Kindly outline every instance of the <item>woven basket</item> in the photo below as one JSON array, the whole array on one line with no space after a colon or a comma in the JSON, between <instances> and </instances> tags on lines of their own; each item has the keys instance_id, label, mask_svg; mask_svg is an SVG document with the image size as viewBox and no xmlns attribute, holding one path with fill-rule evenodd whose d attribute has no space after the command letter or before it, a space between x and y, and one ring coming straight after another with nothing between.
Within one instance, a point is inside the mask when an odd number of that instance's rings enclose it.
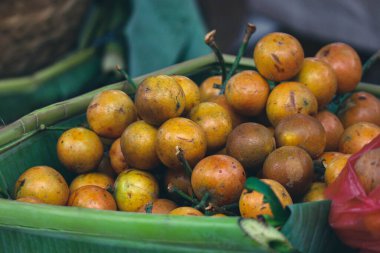
<instances>
[{"instance_id":1,"label":"woven basket","mask_svg":"<svg viewBox=\"0 0 380 253\"><path fill-rule=\"evenodd\" d=\"M1 19L0 26L0 78L29 74L54 62L75 47L81 26L80 25L85 15L91 0L83 0L79 1L73 0L20 0L16 1L10 0L1 0L0 5L0 15Z\"/></svg>"}]
</instances>

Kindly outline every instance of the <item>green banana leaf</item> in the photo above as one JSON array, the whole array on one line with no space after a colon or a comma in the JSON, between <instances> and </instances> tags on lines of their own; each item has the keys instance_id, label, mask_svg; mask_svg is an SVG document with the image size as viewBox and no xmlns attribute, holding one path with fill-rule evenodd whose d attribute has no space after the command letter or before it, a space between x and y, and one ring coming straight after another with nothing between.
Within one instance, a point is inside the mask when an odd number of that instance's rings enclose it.
<instances>
[{"instance_id":1,"label":"green banana leaf","mask_svg":"<svg viewBox=\"0 0 380 253\"><path fill-rule=\"evenodd\" d=\"M216 218L202 217L175 217L163 215L154 215L109 211L105 211L45 205L33 205L0 198L0 252L7 252L314 252L348 252L349 250L341 244L328 224L329 201L290 205L290 216L280 232L253 220L242 221L235 217ZM104 89L121 89L125 82L113 84L69 100L46 107L23 117L19 120L0 130L0 191L11 196L15 182L21 173L30 167L37 165L49 165L60 171L69 183L75 175L62 168L56 153L56 141L62 132L59 128L78 126L85 122L85 111L92 97ZM219 72L214 57L209 55L152 73L179 74L186 75L199 83L208 76ZM253 65L253 59L243 59L239 69L250 69ZM374 85L360 84L359 89L372 89L373 93L379 94L379 90ZM226 55L225 60L230 67L234 57ZM145 76L134 79L138 84ZM49 125L57 128L49 129Z\"/></svg>"}]
</instances>

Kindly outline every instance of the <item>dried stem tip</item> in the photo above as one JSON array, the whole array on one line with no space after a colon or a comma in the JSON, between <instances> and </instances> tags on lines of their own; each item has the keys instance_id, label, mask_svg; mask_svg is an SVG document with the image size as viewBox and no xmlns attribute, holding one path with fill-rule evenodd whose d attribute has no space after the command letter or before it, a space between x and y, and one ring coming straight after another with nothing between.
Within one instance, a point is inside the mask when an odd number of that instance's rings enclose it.
<instances>
[{"instance_id":1,"label":"dried stem tip","mask_svg":"<svg viewBox=\"0 0 380 253\"><path fill-rule=\"evenodd\" d=\"M213 43L215 43L215 38L216 30L213 30L211 31L205 35L205 39L204 39L206 44L209 45Z\"/></svg>"},{"instance_id":2,"label":"dried stem tip","mask_svg":"<svg viewBox=\"0 0 380 253\"><path fill-rule=\"evenodd\" d=\"M244 43L247 43L252 35L256 30L256 26L254 24L248 23L246 28L246 32L243 40Z\"/></svg>"}]
</instances>

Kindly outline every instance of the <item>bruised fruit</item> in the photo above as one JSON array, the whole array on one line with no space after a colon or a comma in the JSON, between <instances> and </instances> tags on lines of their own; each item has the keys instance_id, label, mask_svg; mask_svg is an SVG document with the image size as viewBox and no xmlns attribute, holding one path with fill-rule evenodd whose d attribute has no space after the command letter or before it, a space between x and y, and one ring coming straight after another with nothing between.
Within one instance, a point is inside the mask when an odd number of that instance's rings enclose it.
<instances>
[{"instance_id":1,"label":"bruised fruit","mask_svg":"<svg viewBox=\"0 0 380 253\"><path fill-rule=\"evenodd\" d=\"M63 133L59 138L57 144L57 151L58 157L61 162L68 170L73 171L77 173L82 173L87 172L96 168L99 164L102 158L103 154L103 145L99 137L92 131L85 128L80 127L76 127L68 130Z\"/></svg>"},{"instance_id":2,"label":"bruised fruit","mask_svg":"<svg viewBox=\"0 0 380 253\"><path fill-rule=\"evenodd\" d=\"M278 147L285 146L297 146L305 150L313 158L317 157L324 151L326 143L326 134L324 129L320 122L314 118L308 115L299 114L295 114L287 117L281 120L275 129L275 136L276 142Z\"/></svg>"},{"instance_id":3,"label":"bruised fruit","mask_svg":"<svg viewBox=\"0 0 380 253\"><path fill-rule=\"evenodd\" d=\"M269 85L265 79L258 73L256 71L246 70L236 74L228 81L225 92L225 96L228 102L235 111L242 115L249 116L255 116L259 114L264 110L268 96L270 90Z\"/></svg>"},{"instance_id":4,"label":"bruised fruit","mask_svg":"<svg viewBox=\"0 0 380 253\"><path fill-rule=\"evenodd\" d=\"M83 186L90 185L94 185L102 188L106 190L111 189L112 189L114 182L114 180L109 176L105 174L97 172L90 172L92 173L81 174L74 178L70 185L70 192L74 192L77 189Z\"/></svg>"},{"instance_id":5,"label":"bruised fruit","mask_svg":"<svg viewBox=\"0 0 380 253\"><path fill-rule=\"evenodd\" d=\"M191 110L194 107L200 103L200 94L199 87L189 78L185 76L175 75L173 76L172 76L181 87L184 93L185 97L185 106L184 110L182 114L187 115Z\"/></svg>"},{"instance_id":6,"label":"bruised fruit","mask_svg":"<svg viewBox=\"0 0 380 253\"><path fill-rule=\"evenodd\" d=\"M208 200L212 205L221 206L234 203L238 200L243 189L246 178L244 169L240 163L235 159L229 156L223 155L212 155L201 160L195 167L191 176L191 185L196 196L200 201L206 194L210 194Z\"/></svg>"},{"instance_id":7,"label":"bruised fruit","mask_svg":"<svg viewBox=\"0 0 380 253\"><path fill-rule=\"evenodd\" d=\"M345 130L340 139L339 146L339 152L349 154L353 154L359 151L367 144L380 134L380 127L374 124L366 122L360 122L355 124L345 129Z\"/></svg>"},{"instance_id":8,"label":"bruised fruit","mask_svg":"<svg viewBox=\"0 0 380 253\"><path fill-rule=\"evenodd\" d=\"M109 151L109 154L111 165L114 171L118 174L126 169L128 169L128 164L127 166L126 160L122 152L121 148L121 144L120 138L117 138L112 144Z\"/></svg>"},{"instance_id":9,"label":"bruised fruit","mask_svg":"<svg viewBox=\"0 0 380 253\"><path fill-rule=\"evenodd\" d=\"M157 199L159 192L159 188L157 180L149 173L148 172L132 169L121 172L117 178L114 185L114 196L119 210L131 212L136 212L143 206Z\"/></svg>"},{"instance_id":10,"label":"bruised fruit","mask_svg":"<svg viewBox=\"0 0 380 253\"><path fill-rule=\"evenodd\" d=\"M312 159L307 152L300 148L295 146L284 146L277 149L270 154L265 161L263 167L263 178L275 180L284 186L293 198L298 198L304 195L310 188L314 175Z\"/></svg>"},{"instance_id":11,"label":"bruised fruit","mask_svg":"<svg viewBox=\"0 0 380 253\"><path fill-rule=\"evenodd\" d=\"M88 185L79 188L72 192L69 198L67 205L70 206L105 210L115 210L117 209L115 201L111 194L105 189L98 186L92 185Z\"/></svg>"},{"instance_id":12,"label":"bruised fruit","mask_svg":"<svg viewBox=\"0 0 380 253\"><path fill-rule=\"evenodd\" d=\"M222 77L220 76L211 76L203 81L199 88L200 92L200 98L201 102L206 102L210 100L210 99L219 95L220 91L220 89L214 87L214 84L221 85L222 83Z\"/></svg>"},{"instance_id":13,"label":"bruised fruit","mask_svg":"<svg viewBox=\"0 0 380 253\"><path fill-rule=\"evenodd\" d=\"M178 148L183 150L185 159L187 160L191 167L195 166L206 154L207 144L206 135L202 128L192 120L180 117L171 119L165 122L158 130L156 141L156 148L157 154L162 163L170 169L181 170L183 169L181 164L177 157Z\"/></svg>"},{"instance_id":14,"label":"bruised fruit","mask_svg":"<svg viewBox=\"0 0 380 253\"><path fill-rule=\"evenodd\" d=\"M344 128L341 122L336 115L326 110L324 111L320 111L315 117L322 125L325 131L326 135L326 142L325 151L334 151L338 149L339 142L340 138L344 131Z\"/></svg>"},{"instance_id":15,"label":"bruised fruit","mask_svg":"<svg viewBox=\"0 0 380 253\"><path fill-rule=\"evenodd\" d=\"M222 148L225 144L228 136L232 130L232 121L230 116L226 110L221 106L215 103L209 102L202 102L191 110L189 118L196 123L201 126L204 131L206 135L207 145L207 151L214 151Z\"/></svg>"},{"instance_id":16,"label":"bruised fruit","mask_svg":"<svg viewBox=\"0 0 380 253\"><path fill-rule=\"evenodd\" d=\"M254 49L254 61L259 73L268 79L277 82L287 80L295 76L301 69L304 58L304 52L302 46L296 38L286 33L274 32L275 33L270 33L259 40Z\"/></svg>"},{"instance_id":17,"label":"bruised fruit","mask_svg":"<svg viewBox=\"0 0 380 253\"><path fill-rule=\"evenodd\" d=\"M373 190L380 185L380 148L370 150L362 154L355 164L354 168L360 182L367 194Z\"/></svg>"},{"instance_id":18,"label":"bruised fruit","mask_svg":"<svg viewBox=\"0 0 380 253\"><path fill-rule=\"evenodd\" d=\"M188 216L203 216L203 213L196 209L192 207L189 207L185 206L183 207L179 207L175 209L174 209L167 214L171 215Z\"/></svg>"},{"instance_id":19,"label":"bruised fruit","mask_svg":"<svg viewBox=\"0 0 380 253\"><path fill-rule=\"evenodd\" d=\"M337 89L337 79L333 70L330 65L317 58L305 58L303 65L301 69L296 78L297 81L302 83L306 85L311 91L315 96L317 100L319 108L324 108L333 98L336 93Z\"/></svg>"},{"instance_id":20,"label":"bruised fruit","mask_svg":"<svg viewBox=\"0 0 380 253\"><path fill-rule=\"evenodd\" d=\"M129 124L133 122L137 119L136 109L131 98L127 94L122 91L118 90L108 90L100 93L93 98L89 105L87 109L87 120L92 130L99 135L103 137L110 138L118 138Z\"/></svg>"},{"instance_id":21,"label":"bruised fruit","mask_svg":"<svg viewBox=\"0 0 380 253\"><path fill-rule=\"evenodd\" d=\"M260 215L268 215L274 217L269 203L264 202L264 195L257 191L251 191L251 192L246 189L244 189L240 197L239 204L239 208L242 218L253 218L257 219ZM279 183L273 180L267 179L260 179L265 183L270 186L272 190L280 202L283 208L293 203L292 199L286 189Z\"/></svg>"},{"instance_id":22,"label":"bruised fruit","mask_svg":"<svg viewBox=\"0 0 380 253\"><path fill-rule=\"evenodd\" d=\"M65 205L69 196L69 188L65 180L61 174L56 170L48 166L36 166L30 168L23 173L21 175L17 180L15 185L14 194L16 200L23 197L35 197L47 204L58 205Z\"/></svg>"},{"instance_id":23,"label":"bruised fruit","mask_svg":"<svg viewBox=\"0 0 380 253\"><path fill-rule=\"evenodd\" d=\"M358 92L353 94L347 99L343 102L339 109L337 113L338 116L342 122L343 126L346 128L356 123L361 122L367 122L375 124L380 126L380 100L373 95L367 92L361 91L363 92Z\"/></svg>"},{"instance_id":24,"label":"bruised fruit","mask_svg":"<svg viewBox=\"0 0 380 253\"><path fill-rule=\"evenodd\" d=\"M185 95L181 87L172 76L161 75L151 76L145 79L138 87L135 96L135 105L139 116L146 122L153 125L158 126L160 125L168 119L180 116L184 110L186 101L185 99Z\"/></svg>"},{"instance_id":25,"label":"bruised fruit","mask_svg":"<svg viewBox=\"0 0 380 253\"><path fill-rule=\"evenodd\" d=\"M350 46L344 43L338 42L326 45L317 52L316 57L327 63L331 66L334 71L337 78L337 89L338 93L344 93L352 91L355 89L361 79L362 73L362 66L360 58L356 51Z\"/></svg>"},{"instance_id":26,"label":"bruised fruit","mask_svg":"<svg viewBox=\"0 0 380 253\"><path fill-rule=\"evenodd\" d=\"M290 115L297 114L316 115L318 111L318 106L317 101L315 97L310 90L304 84L297 82L285 82L276 86L271 92L269 96L267 101L266 110L267 116L272 125L275 126L280 122L280 120Z\"/></svg>"},{"instance_id":27,"label":"bruised fruit","mask_svg":"<svg viewBox=\"0 0 380 253\"><path fill-rule=\"evenodd\" d=\"M228 137L226 146L226 150L227 154L235 158L242 164L245 169L247 173L257 172L261 167L266 158L276 147L275 140L270 130L259 124L250 122L248 123L244 123L235 128Z\"/></svg>"},{"instance_id":28,"label":"bruised fruit","mask_svg":"<svg viewBox=\"0 0 380 253\"><path fill-rule=\"evenodd\" d=\"M159 160L157 156L156 149L156 145L157 129L153 126L149 124L144 121L137 121L132 124L126 128L121 137L121 150L126 160L127 164L131 167L143 170L151 170L159 165Z\"/></svg>"}]
</instances>

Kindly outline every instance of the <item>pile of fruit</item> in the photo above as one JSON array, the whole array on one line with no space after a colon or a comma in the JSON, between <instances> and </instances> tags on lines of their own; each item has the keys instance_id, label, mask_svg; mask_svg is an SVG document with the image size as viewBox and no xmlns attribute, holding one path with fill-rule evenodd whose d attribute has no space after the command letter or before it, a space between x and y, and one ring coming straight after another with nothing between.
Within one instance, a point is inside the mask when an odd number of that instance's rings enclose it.
<instances>
[{"instance_id":1,"label":"pile of fruit","mask_svg":"<svg viewBox=\"0 0 380 253\"><path fill-rule=\"evenodd\" d=\"M195 215L238 216L274 220L276 225L280 225L287 206L295 202L324 200L324 188L337 178L350 155L358 151L380 133L380 101L371 94L364 92L353 93L362 76L362 65L358 54L348 44L334 43L325 46L313 57L305 58L303 48L296 38L286 33L270 33L259 40L254 49L253 56L256 65L254 69L236 72L241 54L227 74L211 32L205 40L215 51L221 63L221 75L211 76L198 85L185 76L156 75L147 78L137 86L131 95L119 90L103 91L94 97L87 109L87 122L89 127L75 127L63 132L57 143L58 158L67 169L79 174L69 185L57 171L47 166L39 166L28 169L19 178L15 187L15 199L22 201L122 211L182 215ZM377 186L380 181L378 172L369 171L372 167L363 162L363 166L358 165L357 173L367 192ZM243 50L254 29L251 25L242 46ZM330 105L336 105L338 109L336 114L328 110ZM370 159L378 160L379 154Z\"/></svg>"}]
</instances>

